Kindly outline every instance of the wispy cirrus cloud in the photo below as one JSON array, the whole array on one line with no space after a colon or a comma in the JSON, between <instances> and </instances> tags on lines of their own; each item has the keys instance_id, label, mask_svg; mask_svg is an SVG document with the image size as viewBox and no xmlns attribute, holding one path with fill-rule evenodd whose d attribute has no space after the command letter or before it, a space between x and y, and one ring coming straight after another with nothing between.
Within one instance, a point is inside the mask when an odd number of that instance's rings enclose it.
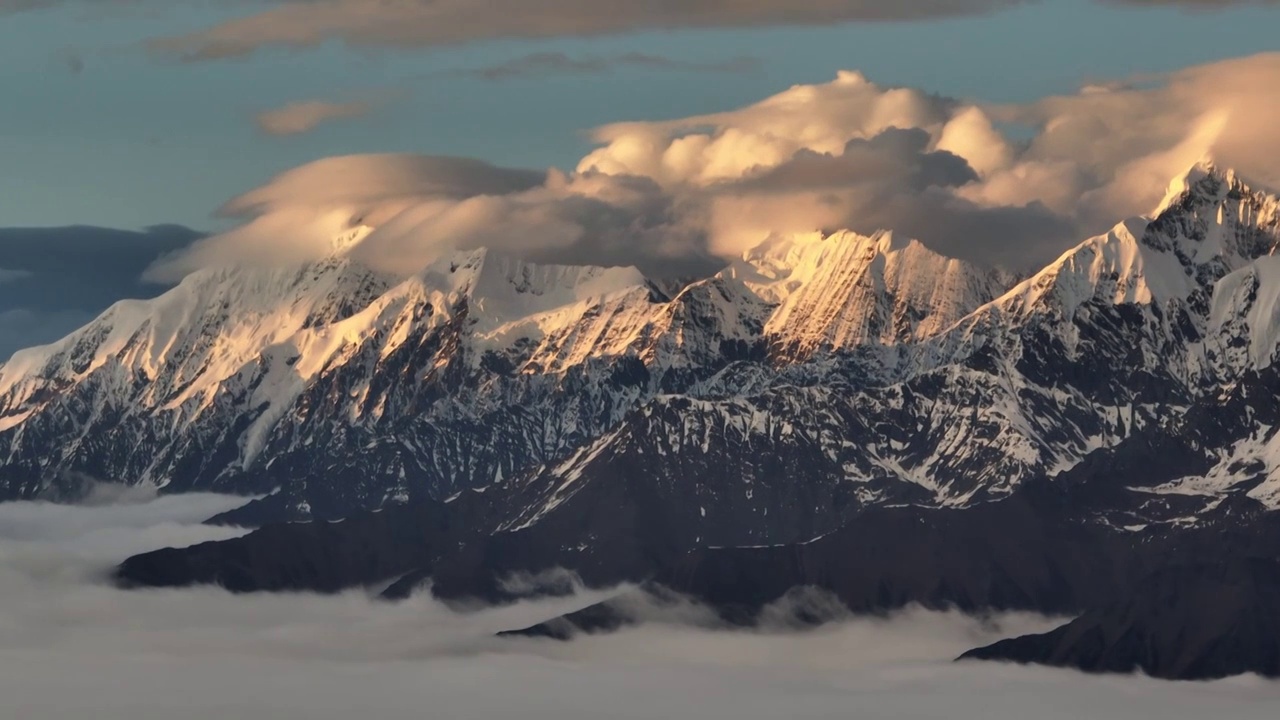
<instances>
[{"instance_id":1,"label":"wispy cirrus cloud","mask_svg":"<svg viewBox=\"0 0 1280 720\"><path fill-rule=\"evenodd\" d=\"M163 54L186 60L204 60L248 55L266 46L302 48L334 39L353 46L413 48L458 45L487 40L609 35L635 31L692 28L792 26L859 21L904 21L981 14L1018 4L1023 0L914 0L908 3L871 0L687 0L683 2L641 3L616 0L527 0L517 3L485 3L472 0L292 0L273 3L266 9L188 34L157 39L151 46Z\"/></svg>"},{"instance_id":2,"label":"wispy cirrus cloud","mask_svg":"<svg viewBox=\"0 0 1280 720\"><path fill-rule=\"evenodd\" d=\"M14 13L46 8L58 4L57 0L0 0L0 14Z\"/></svg>"},{"instance_id":3,"label":"wispy cirrus cloud","mask_svg":"<svg viewBox=\"0 0 1280 720\"><path fill-rule=\"evenodd\" d=\"M0 268L0 284L28 277L32 274L24 270L11 270Z\"/></svg>"},{"instance_id":4,"label":"wispy cirrus cloud","mask_svg":"<svg viewBox=\"0 0 1280 720\"><path fill-rule=\"evenodd\" d=\"M1259 6L1259 7L1280 5L1280 0L1105 0L1105 2L1116 4L1153 7L1164 6L1178 7L1207 10L1219 9L1236 6Z\"/></svg>"},{"instance_id":5,"label":"wispy cirrus cloud","mask_svg":"<svg viewBox=\"0 0 1280 720\"><path fill-rule=\"evenodd\" d=\"M986 14L1012 7L1053 0L912 0L903 3L880 0L686 0L682 2L640 3L617 0L524 0L518 3L487 3L470 0L220 0L216 2L186 0L186 4L243 7L245 12L229 20L184 34L157 38L150 45L162 55L185 60L207 60L248 55L266 47L308 48L333 39L354 46L412 48L458 45L489 40L595 36L654 30L801 26L851 22L919 21ZM0 15L67 5L111 9L172 7L181 3L155 0L0 0ZM1104 4L1144 7L1175 7L1204 11L1245 6L1277 6L1280 0L1095 0Z\"/></svg>"},{"instance_id":6,"label":"wispy cirrus cloud","mask_svg":"<svg viewBox=\"0 0 1280 720\"><path fill-rule=\"evenodd\" d=\"M187 34L155 39L152 48L165 55L185 60L206 60L247 55L269 46L304 48L335 40L354 46L412 48L458 45L487 40L596 36L651 30L803 26L847 22L919 21L990 13L1038 0L915 0L889 3L882 0L686 0L682 2L642 3L619 0L527 0L517 3L483 3L472 0L269 0L270 8ZM1100 0L1107 3L1137 6L1174 6L1203 10L1252 5L1276 5L1280 0Z\"/></svg>"}]
</instances>

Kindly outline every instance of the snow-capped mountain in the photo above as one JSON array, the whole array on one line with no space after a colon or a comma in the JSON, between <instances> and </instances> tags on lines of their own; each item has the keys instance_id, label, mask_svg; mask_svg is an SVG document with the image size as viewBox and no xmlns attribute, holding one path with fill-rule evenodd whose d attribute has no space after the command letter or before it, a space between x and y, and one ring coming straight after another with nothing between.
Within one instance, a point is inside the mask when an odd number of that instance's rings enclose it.
<instances>
[{"instance_id":1,"label":"snow-capped mountain","mask_svg":"<svg viewBox=\"0 0 1280 720\"><path fill-rule=\"evenodd\" d=\"M1270 253L1280 241L1280 202L1226 171L1202 164L1178 181L1153 217L1132 219L1077 246L1025 281L965 264L888 233L865 237L846 232L770 238L713 277L680 284L650 280L635 269L539 265L485 250L451 252L410 278L374 273L348 255L372 229L358 226L334 241L333 256L303 267L200 271L152 302L123 302L59 343L20 352L0 368L0 493L17 498L70 491L86 476L183 489L204 488L274 494L267 504L278 517L337 517L394 503L481 491L516 503L503 528L540 522L556 509L591 502L593 486L636 473L679 507L697 539L730 544L820 535L862 509L886 503L960 507L1007 496L1028 479L1057 476L1141 430L1169 423L1271 364L1279 337L1274 320L1280 273Z\"/></svg>"},{"instance_id":2,"label":"snow-capped mountain","mask_svg":"<svg viewBox=\"0 0 1280 720\"><path fill-rule=\"evenodd\" d=\"M811 234L771 239L749 252L729 272L743 281L758 297L776 303L764 331L786 359L801 360L867 345L894 345L914 342L936 335L992 299L1013 283L1000 272L988 271L936 254L917 241L898 238L886 231L867 238L843 231L833 235Z\"/></svg>"},{"instance_id":3,"label":"snow-capped mountain","mask_svg":"<svg viewBox=\"0 0 1280 720\"><path fill-rule=\"evenodd\" d=\"M1156 212L1088 239L1022 282L949 259L888 234L773 237L712 278L681 284L649 281L634 270L537 266L483 251L451 255L410 279L374 276L338 256L300 273L200 274L153 303L122 305L58 345L21 353L0 371L0 444L9 494L31 495L71 486L77 472L180 485L278 492L222 520L343 517L342 521L270 524L244 538L130 557L115 574L127 587L221 583L232 590L332 590L377 583L394 599L425 585L438 597L501 600L528 589L563 593L566 570L590 588L632 583L651 598L624 596L519 631L560 639L635 622L628 612L684 596L705 603L727 623L750 623L779 602L813 621L823 612L791 594L801 587L853 612L880 612L912 604L969 611L1020 610L1081 616L1053 633L1001 643L968 655L1191 679L1251 671L1275 674L1274 585L1280 550L1280 268L1280 200L1206 164L1176 181Z\"/></svg>"}]
</instances>

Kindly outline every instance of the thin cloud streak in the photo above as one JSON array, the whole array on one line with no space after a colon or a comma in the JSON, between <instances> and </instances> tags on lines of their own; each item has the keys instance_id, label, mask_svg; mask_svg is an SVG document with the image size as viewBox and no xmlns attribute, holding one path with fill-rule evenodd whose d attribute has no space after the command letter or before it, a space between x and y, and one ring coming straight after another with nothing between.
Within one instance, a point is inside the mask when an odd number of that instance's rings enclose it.
<instances>
[{"instance_id":1,"label":"thin cloud streak","mask_svg":"<svg viewBox=\"0 0 1280 720\"><path fill-rule=\"evenodd\" d=\"M550 75L567 75L605 74L625 69L680 72L742 74L758 70L761 62L758 58L744 56L716 62L702 62L682 60L646 53L629 53L612 56L589 56L576 58L561 52L540 52L526 55L503 62L482 67L447 70L439 74L476 78L488 81L500 81Z\"/></svg>"},{"instance_id":2,"label":"thin cloud streak","mask_svg":"<svg viewBox=\"0 0 1280 720\"><path fill-rule=\"evenodd\" d=\"M536 0L502 5L464 0L319 0L276 3L272 8L186 35L156 39L150 47L163 55L191 61L244 56L268 46L307 48L335 39L352 46L412 48L459 45L480 41L611 35L636 31L693 28L795 26L860 21L907 21L980 14L1019 4L1023 0L918 0L911 2L883 2L879 0L698 0L660 4L589 0Z\"/></svg>"},{"instance_id":3,"label":"thin cloud streak","mask_svg":"<svg viewBox=\"0 0 1280 720\"><path fill-rule=\"evenodd\" d=\"M429 48L493 40L599 36L651 30L808 26L854 22L920 21L987 14L1036 1L1032 0L914 0L905 3L876 0L694 0L661 4L590 0L532 0L503 6L464 0L286 0L279 1L270 8L189 34L155 39L150 48L165 56L193 62L248 55L266 47L310 48L334 39L354 47ZM1278 0L1099 0L1106 3L1142 7L1174 7L1202 11L1244 6L1275 6Z\"/></svg>"},{"instance_id":4,"label":"thin cloud streak","mask_svg":"<svg viewBox=\"0 0 1280 720\"><path fill-rule=\"evenodd\" d=\"M599 0L534 0L499 6L467 0L241 0L233 3L253 10L228 21L183 35L154 38L147 46L163 57L188 61L212 60L249 55L267 47L311 48L333 39L354 47L423 48L460 45L491 40L598 36L657 30L806 26L860 22L911 22L989 14L1045 0L913 0L909 2L883 2L879 0L694 0L660 5ZM167 7L155 0L0 0L0 16L63 6L120 9ZM1144 8L1174 7L1195 12L1217 11L1241 7L1276 7L1280 0L1094 0L1100 4Z\"/></svg>"},{"instance_id":5,"label":"thin cloud streak","mask_svg":"<svg viewBox=\"0 0 1280 720\"><path fill-rule=\"evenodd\" d=\"M362 117L370 113L374 108L373 104L365 101L343 102L333 102L318 100L310 100L292 103L260 113L255 118L256 124L261 131L269 135L281 137L305 134L314 130L322 124L338 120L348 120Z\"/></svg>"}]
</instances>

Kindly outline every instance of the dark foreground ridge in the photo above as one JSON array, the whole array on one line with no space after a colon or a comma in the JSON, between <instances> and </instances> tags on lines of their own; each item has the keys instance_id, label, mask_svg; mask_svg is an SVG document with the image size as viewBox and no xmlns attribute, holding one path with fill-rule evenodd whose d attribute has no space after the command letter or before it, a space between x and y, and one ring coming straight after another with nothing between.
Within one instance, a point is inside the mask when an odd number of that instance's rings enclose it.
<instances>
[{"instance_id":1,"label":"dark foreground ridge","mask_svg":"<svg viewBox=\"0 0 1280 720\"><path fill-rule=\"evenodd\" d=\"M1280 678L1280 564L1270 559L1245 559L1212 564L1198 564L1165 568L1133 587L1117 601L1091 611L1051 632L1009 639L965 653L961 659L999 660L1077 668L1089 672L1129 673L1139 671L1155 677L1184 680L1221 678L1246 673Z\"/></svg>"},{"instance_id":2,"label":"dark foreground ridge","mask_svg":"<svg viewBox=\"0 0 1280 720\"><path fill-rule=\"evenodd\" d=\"M799 589L816 590L852 613L881 613L913 605L970 612L1027 611L1081 617L1049 634L1011 640L965 654L966 658L1031 662L1109 672L1141 671L1166 679L1205 679L1247 672L1277 676L1280 641L1280 520L1246 497L1218 506L1191 529L1169 524L1138 533L1073 518L1077 512L1090 517L1089 503L1114 501L1085 482L1066 493L1062 483L1031 486L1006 500L960 510L909 507L868 509L835 531L809 541L771 546L705 547L648 513L659 510L628 505L626 493L578 514L516 530L485 534L475 530L493 521L482 495L465 496L450 503L415 504L357 516L342 522L271 525L238 539L131 557L117 569L117 581L130 587L217 584L237 592L295 590L332 591L393 581L383 597L402 599L430 582L429 591L439 598L507 602L523 595L507 579L569 569L594 589L635 582L635 592L509 634L567 640L580 633L608 633L645 619L643 608L689 601L703 606L727 626L751 626L765 610ZM593 544L583 547L580 524L592 527ZM591 518L634 518L608 526L593 524Z\"/></svg>"},{"instance_id":3,"label":"dark foreground ridge","mask_svg":"<svg viewBox=\"0 0 1280 720\"><path fill-rule=\"evenodd\" d=\"M224 541L207 542L180 549L168 548L132 556L118 566L114 574L117 584L128 588L215 585L234 592L289 591L335 592L348 588L382 582L419 568L424 560L450 551L481 523L462 503L448 505L426 502L393 507L335 522L285 523L264 526L245 536Z\"/></svg>"}]
</instances>

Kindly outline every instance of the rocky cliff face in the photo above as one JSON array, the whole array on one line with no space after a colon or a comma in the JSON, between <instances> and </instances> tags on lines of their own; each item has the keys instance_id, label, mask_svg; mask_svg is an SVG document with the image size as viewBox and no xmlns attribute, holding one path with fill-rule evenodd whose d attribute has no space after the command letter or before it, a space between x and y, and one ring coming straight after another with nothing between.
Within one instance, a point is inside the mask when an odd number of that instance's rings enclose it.
<instances>
[{"instance_id":1,"label":"rocky cliff face","mask_svg":"<svg viewBox=\"0 0 1280 720\"><path fill-rule=\"evenodd\" d=\"M1275 611L1280 605L1280 566L1272 559L1238 559L1219 563L1173 566L1154 573L1110 603L1094 609L1049 633L1009 639L967 652L961 659L999 660L1072 667L1091 672L1143 673L1167 679L1212 679L1253 672L1268 677L1280 677L1280 622Z\"/></svg>"}]
</instances>

